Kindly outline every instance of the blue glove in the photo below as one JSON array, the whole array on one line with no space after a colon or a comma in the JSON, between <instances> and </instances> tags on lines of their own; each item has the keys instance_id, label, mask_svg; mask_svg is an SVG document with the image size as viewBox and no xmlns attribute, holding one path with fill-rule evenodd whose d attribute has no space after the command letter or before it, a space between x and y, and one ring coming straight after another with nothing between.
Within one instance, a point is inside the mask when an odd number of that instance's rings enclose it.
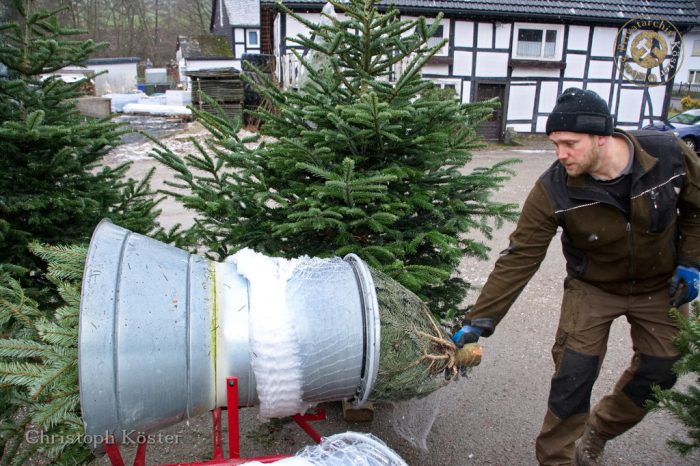
<instances>
[{"instance_id":1,"label":"blue glove","mask_svg":"<svg viewBox=\"0 0 700 466\"><path fill-rule=\"evenodd\" d=\"M671 282L669 293L671 297L671 305L677 307L681 305L692 301L697 298L700 285L700 271L693 267L679 265L675 270Z\"/></svg>"},{"instance_id":2,"label":"blue glove","mask_svg":"<svg viewBox=\"0 0 700 466\"><path fill-rule=\"evenodd\" d=\"M460 348L466 344L473 343L477 342L479 338L483 333L483 329L479 327L471 326L473 325L465 325L452 336L452 341Z\"/></svg>"}]
</instances>

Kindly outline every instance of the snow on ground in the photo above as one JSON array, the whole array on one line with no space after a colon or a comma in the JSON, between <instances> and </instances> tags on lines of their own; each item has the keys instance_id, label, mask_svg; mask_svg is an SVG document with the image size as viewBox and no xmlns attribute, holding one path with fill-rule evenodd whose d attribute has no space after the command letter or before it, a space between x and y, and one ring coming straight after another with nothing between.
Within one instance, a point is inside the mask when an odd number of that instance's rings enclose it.
<instances>
[{"instance_id":1,"label":"snow on ground","mask_svg":"<svg viewBox=\"0 0 700 466\"><path fill-rule=\"evenodd\" d=\"M175 153L182 156L191 153L195 153L197 149L191 139L203 142L212 135L198 122L175 122L171 119L152 116L144 116L126 115L117 118L118 120L131 126L134 130L149 134ZM113 149L107 156L107 163L120 163L128 161L137 161L154 160L149 154L156 145L156 143L136 133L125 135L125 143ZM242 138L253 136L252 132L243 129L237 134ZM268 136L260 139L269 142L273 140Z\"/></svg>"},{"instance_id":2,"label":"snow on ground","mask_svg":"<svg viewBox=\"0 0 700 466\"><path fill-rule=\"evenodd\" d=\"M186 116L188 117L192 115L192 111L185 106L179 105L151 104L147 103L128 103L123 108L123 113L128 114L145 114L171 116Z\"/></svg>"},{"instance_id":3,"label":"snow on ground","mask_svg":"<svg viewBox=\"0 0 700 466\"><path fill-rule=\"evenodd\" d=\"M185 124L185 128L172 135L159 136L160 141L176 154L183 155L194 152L196 149L191 139L202 140L206 139L209 135L208 131L197 122ZM149 139L140 138L138 141L120 145L112 150L107 157L110 162L118 162L152 160L150 153L157 144Z\"/></svg>"}]
</instances>

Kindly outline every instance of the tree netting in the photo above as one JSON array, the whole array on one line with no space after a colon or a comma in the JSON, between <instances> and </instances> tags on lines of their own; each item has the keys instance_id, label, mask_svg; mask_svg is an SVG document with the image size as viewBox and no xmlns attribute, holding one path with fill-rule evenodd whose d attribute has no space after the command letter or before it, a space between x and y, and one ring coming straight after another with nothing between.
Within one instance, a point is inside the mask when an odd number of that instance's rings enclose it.
<instances>
[{"instance_id":1,"label":"tree netting","mask_svg":"<svg viewBox=\"0 0 700 466\"><path fill-rule=\"evenodd\" d=\"M443 386L457 377L460 368L456 364L457 348L447 335L435 321L427 305L414 294L394 280L376 270L371 270L379 306L381 329L380 359L378 376L371 398L375 400L388 400L395 401L424 396Z\"/></svg>"}]
</instances>

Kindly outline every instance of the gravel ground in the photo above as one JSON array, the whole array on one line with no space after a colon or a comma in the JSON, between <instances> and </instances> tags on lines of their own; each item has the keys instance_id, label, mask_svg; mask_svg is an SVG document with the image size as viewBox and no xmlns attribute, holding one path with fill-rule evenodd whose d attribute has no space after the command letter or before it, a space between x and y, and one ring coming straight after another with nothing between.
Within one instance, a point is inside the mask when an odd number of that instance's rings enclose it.
<instances>
[{"instance_id":1,"label":"gravel ground","mask_svg":"<svg viewBox=\"0 0 700 466\"><path fill-rule=\"evenodd\" d=\"M322 436L349 431L370 432L384 441L411 465L441 466L454 465L535 465L534 444L545 410L552 367L550 352L558 318L564 268L559 242L555 240L544 263L492 337L482 340L484 355L482 364L473 370L468 378L439 391L421 402L375 405L374 421L366 423L350 423L343 420L339 403L323 404L328 419L312 423ZM634 429L608 444L604 462L609 465L700 465L700 453L683 458L665 444L670 437L683 437L685 428L663 413L652 413ZM520 158L523 162L515 167L517 173L495 197L499 200L521 204L537 177L555 159L550 143L540 138L526 138L522 147L491 146L475 152L472 166L487 166L505 159ZM292 454L313 442L292 422L272 425L258 421L256 408L245 408L240 411L241 452L244 457L278 454ZM211 458L211 426L209 414L164 430L162 434L171 434L170 442L157 442L149 447L148 464L200 461ZM607 356L593 394L594 401L604 396L627 365L632 355L628 323L619 319L613 326ZM460 267L460 273L477 287L484 283L500 250L507 246L507 238L514 225L508 224L485 243L491 247L489 261L465 260ZM112 155L112 163L127 158L135 159L132 175L139 176L156 164L145 155L147 147L127 147ZM163 206L162 222L167 225L177 222L189 225L192 216L175 203L168 200ZM179 136L165 141L187 150L187 142ZM161 166L157 172L155 186L160 186L168 174ZM473 302L479 292L473 291L466 301ZM685 378L677 386L686 386L692 380ZM104 457L95 464L108 465ZM201 130L194 127L188 132L197 133ZM134 453L127 449L127 457Z\"/></svg>"}]
</instances>

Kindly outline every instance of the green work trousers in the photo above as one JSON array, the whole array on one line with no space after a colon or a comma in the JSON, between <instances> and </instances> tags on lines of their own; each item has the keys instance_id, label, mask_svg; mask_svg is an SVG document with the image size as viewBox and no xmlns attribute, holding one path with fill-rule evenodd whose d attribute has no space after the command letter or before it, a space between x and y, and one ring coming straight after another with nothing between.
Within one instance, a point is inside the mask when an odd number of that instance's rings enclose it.
<instances>
[{"instance_id":1,"label":"green work trousers","mask_svg":"<svg viewBox=\"0 0 700 466\"><path fill-rule=\"evenodd\" d=\"M679 357L672 343L679 330L669 315L669 297L666 289L643 295L623 296L610 294L574 278L567 283L562 302L560 320L552 352L555 368L550 390L548 408L541 431L536 442L536 456L541 465L574 465L575 441L582 435L586 422L605 439L611 439L625 432L641 420L646 413L644 404L652 395L651 386L658 385L664 388L671 388L677 379L671 367ZM630 325L634 354L630 365L621 376L611 393L590 410L591 391L605 356L610 328L613 321L620 316L625 316ZM688 305L683 305L681 311L687 313Z\"/></svg>"}]
</instances>

